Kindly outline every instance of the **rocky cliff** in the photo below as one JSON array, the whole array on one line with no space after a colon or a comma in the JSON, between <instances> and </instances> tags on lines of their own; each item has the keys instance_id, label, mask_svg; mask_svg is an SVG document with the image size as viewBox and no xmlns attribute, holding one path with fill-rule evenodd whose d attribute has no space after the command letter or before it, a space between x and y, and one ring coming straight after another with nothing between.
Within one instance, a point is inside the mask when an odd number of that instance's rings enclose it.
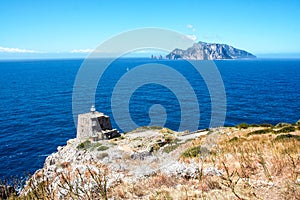
<instances>
[{"instance_id":1,"label":"rocky cliff","mask_svg":"<svg viewBox=\"0 0 300 200\"><path fill-rule=\"evenodd\" d=\"M136 199L283 199L296 199L300 197L300 121L294 124L287 124L283 123L273 126L267 124L251 126L244 124L234 127L218 128L190 133L186 132L175 132L166 128L150 127L143 127L114 139L94 142L75 139L69 140L67 145L63 147L58 147L58 151L47 158L44 167L36 172L28 181L21 194L17 199Z\"/></svg>"},{"instance_id":2,"label":"rocky cliff","mask_svg":"<svg viewBox=\"0 0 300 200\"><path fill-rule=\"evenodd\" d=\"M176 49L174 50L165 57L172 60L177 59L198 60L208 60L229 59L248 59L257 58L254 55L246 51L234 48L234 47L224 44L207 43L203 42L199 42L197 43L196 43L191 47L185 50L180 49Z\"/></svg>"}]
</instances>

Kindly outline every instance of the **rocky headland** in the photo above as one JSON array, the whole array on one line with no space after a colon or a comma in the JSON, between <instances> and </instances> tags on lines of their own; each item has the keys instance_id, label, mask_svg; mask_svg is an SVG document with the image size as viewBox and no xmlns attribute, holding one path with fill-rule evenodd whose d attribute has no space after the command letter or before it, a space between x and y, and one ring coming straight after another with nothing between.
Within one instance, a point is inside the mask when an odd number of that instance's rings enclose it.
<instances>
[{"instance_id":1,"label":"rocky headland","mask_svg":"<svg viewBox=\"0 0 300 200\"><path fill-rule=\"evenodd\" d=\"M235 127L223 127L189 133L188 131L182 132L176 132L166 128L156 127L142 127L113 139L94 142L87 140L72 139L68 141L66 146L58 147L56 152L47 157L43 168L37 171L27 182L19 196L11 196L10 199L300 199L300 121L294 124L283 123L273 126L268 124L256 125L241 124Z\"/></svg>"},{"instance_id":2,"label":"rocky headland","mask_svg":"<svg viewBox=\"0 0 300 200\"><path fill-rule=\"evenodd\" d=\"M197 60L210 60L231 59L252 59L257 57L246 51L234 48L234 47L225 44L207 43L203 42L199 41L201 42L196 43L191 47L185 50L181 49L175 49L167 55L166 56L167 59L178 60L176 59Z\"/></svg>"}]
</instances>

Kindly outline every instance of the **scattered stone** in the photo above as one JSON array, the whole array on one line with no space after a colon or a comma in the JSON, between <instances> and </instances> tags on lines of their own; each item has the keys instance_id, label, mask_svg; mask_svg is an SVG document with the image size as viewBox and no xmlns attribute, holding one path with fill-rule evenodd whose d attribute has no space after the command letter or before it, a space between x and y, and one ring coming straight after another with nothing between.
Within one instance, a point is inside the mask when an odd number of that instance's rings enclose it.
<instances>
[{"instance_id":1,"label":"scattered stone","mask_svg":"<svg viewBox=\"0 0 300 200\"><path fill-rule=\"evenodd\" d=\"M59 151L64 147L59 146L57 147L57 151Z\"/></svg>"},{"instance_id":2,"label":"scattered stone","mask_svg":"<svg viewBox=\"0 0 300 200\"><path fill-rule=\"evenodd\" d=\"M117 187L121 184L127 185L143 183L148 176L150 181L158 179L160 182L172 185L170 192L171 193L177 188L176 185L184 192L188 189L191 191L196 191L198 186L199 175L208 182L200 182L205 190L207 186L210 192L216 189L220 190L220 185L218 182L221 176L225 175L225 170L220 170L216 167L222 168L220 162L214 160L215 157L222 153L222 158L226 161L230 170L237 169L236 165L239 162L233 162L237 155L230 151L223 151L222 146L223 143L219 143L218 139L228 138L240 137L247 133L251 130L246 130L218 128L213 128L209 131L198 131L183 135L176 132L172 133L174 140L166 145L178 145L177 149L168 153L164 153L164 137L169 135L169 133L162 134L160 129L152 129L148 127L146 130L133 131L124 135L123 139L103 140L97 142L89 141L92 147L88 149L76 149L83 141L79 139L69 140L66 146L56 148L58 152L54 153L47 157L43 169L36 171L32 178L33 185L37 186L46 178L50 185L56 199L66 199L69 192L68 189L60 187L65 183L85 190L90 191L97 187L95 181L91 180L93 175L98 176L107 180L107 187ZM186 158L182 157L182 153L186 150L197 146L197 158ZM274 183L263 182L262 187L269 189L275 189ZM110 147L104 151L97 151L98 145ZM30 187L27 185L20 194L27 194ZM261 183L259 182L253 182L253 188L259 188ZM155 144L160 147L151 153L151 148ZM183 182L181 188L180 181L192 183L186 188ZM183 196L177 197L175 195L174 199L181 199ZM300 184L299 178L294 183ZM203 169L202 174L200 174L200 169ZM133 199L129 195L128 199ZM232 136L228 137L229 132ZM234 143L228 143L229 146ZM150 188L142 188L146 190Z\"/></svg>"},{"instance_id":3,"label":"scattered stone","mask_svg":"<svg viewBox=\"0 0 300 200\"><path fill-rule=\"evenodd\" d=\"M192 178L197 178L199 174L199 168L197 164L193 162L189 163L190 164L179 162L180 161L176 161L172 163L161 169L162 172L168 175L172 175L177 177Z\"/></svg>"},{"instance_id":4,"label":"scattered stone","mask_svg":"<svg viewBox=\"0 0 300 200\"><path fill-rule=\"evenodd\" d=\"M135 160L138 160L136 159L141 160L145 160L145 156L146 157L151 155L151 152L147 151L143 151L141 152L137 152L131 155L131 158Z\"/></svg>"},{"instance_id":5,"label":"scattered stone","mask_svg":"<svg viewBox=\"0 0 300 200\"><path fill-rule=\"evenodd\" d=\"M216 176L221 176L223 175L223 171L216 169L218 168L212 167L208 167L204 169L203 170L203 175Z\"/></svg>"}]
</instances>

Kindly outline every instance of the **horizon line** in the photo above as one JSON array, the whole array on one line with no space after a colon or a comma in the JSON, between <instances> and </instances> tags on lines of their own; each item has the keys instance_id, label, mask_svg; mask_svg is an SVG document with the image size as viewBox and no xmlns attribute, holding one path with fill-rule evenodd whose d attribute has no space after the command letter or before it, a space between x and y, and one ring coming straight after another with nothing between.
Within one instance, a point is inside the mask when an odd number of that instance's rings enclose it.
<instances>
[{"instance_id":1,"label":"horizon line","mask_svg":"<svg viewBox=\"0 0 300 200\"><path fill-rule=\"evenodd\" d=\"M172 59L162 58L164 59L152 59L151 56L138 56L134 57L128 56L129 57L124 56L126 57L98 57L100 58L94 57L95 58L89 57L59 57L39 58L1 58L0 56L0 62L3 61L29 61L54 60L76 60L95 59L138 59L143 59L158 60L156 61L163 60L167 60L172 61ZM228 61L245 60L258 60L277 59L300 59L300 53L298 57L275 57L269 56L271 57L266 57L256 56L256 58L240 59L220 59L210 60L213 61L219 61L224 60ZM185 59L177 59L180 60L187 60ZM206 61L204 60L197 60L200 61ZM274 55L272 54L267 54L270 55Z\"/></svg>"}]
</instances>

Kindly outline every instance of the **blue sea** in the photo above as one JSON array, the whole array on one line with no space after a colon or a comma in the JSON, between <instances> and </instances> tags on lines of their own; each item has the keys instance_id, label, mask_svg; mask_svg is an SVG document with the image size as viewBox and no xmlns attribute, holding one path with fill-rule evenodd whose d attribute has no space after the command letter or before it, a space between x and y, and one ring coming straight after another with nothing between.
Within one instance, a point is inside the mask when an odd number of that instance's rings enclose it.
<instances>
[{"instance_id":1,"label":"blue sea","mask_svg":"<svg viewBox=\"0 0 300 200\"><path fill-rule=\"evenodd\" d=\"M33 172L42 167L46 157L57 150L57 146L66 144L67 140L76 137L76 130L72 113L72 95L75 78L84 59L75 59L73 60L46 60L0 61L0 178L12 176L22 176ZM300 117L300 59L257 59L255 60L221 60L215 62L223 81L226 94L226 115L225 126L232 126L243 122L250 123L268 123L275 124L281 122L295 123ZM113 62L102 78L107 79L104 84L98 85L95 97L95 105L98 110L112 117L112 124L121 131L112 114L111 103L112 89L123 74L142 64L156 63L170 66L182 74L187 79L194 90L199 103L200 116L199 129L210 127L211 105L210 93L204 81L195 76L195 72L186 61L156 60L137 58L122 58ZM167 115L165 126L175 130L179 128L181 119L180 102L169 88L154 83L141 86L131 95L129 108L132 120L139 126L150 124L149 110L152 105L159 104L164 107ZM195 116L195 110L189 108L188 115Z\"/></svg>"}]
</instances>

